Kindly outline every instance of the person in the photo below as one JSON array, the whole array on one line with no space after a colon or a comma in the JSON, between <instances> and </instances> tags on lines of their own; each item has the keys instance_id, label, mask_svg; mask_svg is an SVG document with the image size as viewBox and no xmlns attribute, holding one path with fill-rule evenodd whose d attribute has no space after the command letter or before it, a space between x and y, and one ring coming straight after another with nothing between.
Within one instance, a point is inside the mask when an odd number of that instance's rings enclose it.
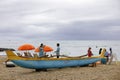
<instances>
[{"instance_id":1,"label":"person","mask_svg":"<svg viewBox=\"0 0 120 80\"><path fill-rule=\"evenodd\" d=\"M112 48L109 49L110 52L108 57L109 61L108 59L108 64L110 65L113 59Z\"/></svg>"},{"instance_id":2,"label":"person","mask_svg":"<svg viewBox=\"0 0 120 80\"><path fill-rule=\"evenodd\" d=\"M109 54L107 50L105 48L105 54L104 55L107 59L107 63L109 59Z\"/></svg>"},{"instance_id":3,"label":"person","mask_svg":"<svg viewBox=\"0 0 120 80\"><path fill-rule=\"evenodd\" d=\"M44 47L43 43L41 43L39 49L40 50L39 53L39 57L43 57L44 55L44 51L43 47Z\"/></svg>"},{"instance_id":4,"label":"person","mask_svg":"<svg viewBox=\"0 0 120 80\"><path fill-rule=\"evenodd\" d=\"M100 48L99 51L99 56L101 54L102 48Z\"/></svg>"},{"instance_id":5,"label":"person","mask_svg":"<svg viewBox=\"0 0 120 80\"><path fill-rule=\"evenodd\" d=\"M109 49L110 53L110 57L112 54L112 48Z\"/></svg>"},{"instance_id":6,"label":"person","mask_svg":"<svg viewBox=\"0 0 120 80\"><path fill-rule=\"evenodd\" d=\"M88 54L87 52L88 57L91 57L93 54L91 50L91 47L88 48Z\"/></svg>"},{"instance_id":7,"label":"person","mask_svg":"<svg viewBox=\"0 0 120 80\"><path fill-rule=\"evenodd\" d=\"M60 45L61 44L57 43L57 48L55 52L57 57L58 59L60 55Z\"/></svg>"}]
</instances>

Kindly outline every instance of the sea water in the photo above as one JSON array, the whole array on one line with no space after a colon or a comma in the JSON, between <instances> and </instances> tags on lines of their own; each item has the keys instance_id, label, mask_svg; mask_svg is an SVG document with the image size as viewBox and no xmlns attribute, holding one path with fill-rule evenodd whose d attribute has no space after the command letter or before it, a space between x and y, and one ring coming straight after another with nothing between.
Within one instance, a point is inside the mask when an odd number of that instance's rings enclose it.
<instances>
[{"instance_id":1,"label":"sea water","mask_svg":"<svg viewBox=\"0 0 120 80\"><path fill-rule=\"evenodd\" d=\"M115 55L115 59L119 60L120 62L120 41L110 40L68 40L60 41L62 40L52 41L48 41L32 40L3 40L5 41L1 40L0 41L0 48L12 48L16 50L16 52L21 52L17 50L20 45L27 43L34 45L36 48L39 47L39 46L42 42L45 45L47 45L53 48L53 51L51 52L46 53L49 55L52 54L54 55L55 54L54 52L56 49L56 44L59 43L60 43L60 50L61 48L60 52L61 50L60 54L62 55L73 56L78 56L87 54L87 51L90 46L92 49L92 51L94 55L95 56L99 55L99 49L102 48L106 48L109 53L109 48L112 48L113 54ZM0 52L0 55L6 55L5 52ZM31 53L35 53L34 50L30 50Z\"/></svg>"}]
</instances>

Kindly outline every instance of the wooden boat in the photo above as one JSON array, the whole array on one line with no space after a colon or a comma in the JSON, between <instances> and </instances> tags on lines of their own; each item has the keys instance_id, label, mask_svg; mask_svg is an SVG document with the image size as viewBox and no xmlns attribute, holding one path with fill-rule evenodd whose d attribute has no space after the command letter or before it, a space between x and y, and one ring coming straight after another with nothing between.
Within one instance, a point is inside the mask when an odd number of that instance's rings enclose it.
<instances>
[{"instance_id":1,"label":"wooden boat","mask_svg":"<svg viewBox=\"0 0 120 80\"><path fill-rule=\"evenodd\" d=\"M7 50L6 53L8 57L9 61L10 60L17 65L25 68L34 69L37 71L42 69L57 68L71 67L78 66L82 66L92 64L97 62L98 61L102 61L102 63L105 63L106 62L106 58L104 56L104 51L102 52L100 56L86 57L88 56L80 57L82 56L74 57L64 57L60 58L46 57L25 57L17 56L13 51Z\"/></svg>"}]
</instances>

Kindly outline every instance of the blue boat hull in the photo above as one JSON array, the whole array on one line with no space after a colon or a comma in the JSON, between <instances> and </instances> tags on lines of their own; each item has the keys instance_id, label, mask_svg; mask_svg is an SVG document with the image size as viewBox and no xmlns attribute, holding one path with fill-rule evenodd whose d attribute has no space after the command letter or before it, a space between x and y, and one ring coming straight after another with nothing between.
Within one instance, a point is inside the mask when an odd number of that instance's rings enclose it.
<instances>
[{"instance_id":1,"label":"blue boat hull","mask_svg":"<svg viewBox=\"0 0 120 80\"><path fill-rule=\"evenodd\" d=\"M86 57L88 56L83 57L85 56L80 57L82 56L74 57L65 57L61 58L45 57L24 57L15 55L15 53L11 51L6 51L6 53L8 57L9 61L10 60L17 65L25 68L34 69L38 70L41 69L57 68L71 67L78 66L83 66L95 63L98 61L100 61L105 64L106 63L106 59L104 56L105 49L101 54L100 56Z\"/></svg>"},{"instance_id":2,"label":"blue boat hull","mask_svg":"<svg viewBox=\"0 0 120 80\"><path fill-rule=\"evenodd\" d=\"M94 63L101 60L101 58L87 58L87 59L73 60L10 60L13 62L17 65L25 68L34 69L42 69L57 68L72 67L77 66L82 66Z\"/></svg>"}]
</instances>

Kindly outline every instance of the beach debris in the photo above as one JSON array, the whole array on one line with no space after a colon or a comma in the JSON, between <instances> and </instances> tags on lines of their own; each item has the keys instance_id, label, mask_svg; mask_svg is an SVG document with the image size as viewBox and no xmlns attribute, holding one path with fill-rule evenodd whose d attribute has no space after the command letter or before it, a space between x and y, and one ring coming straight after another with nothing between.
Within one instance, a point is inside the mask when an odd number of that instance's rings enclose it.
<instances>
[{"instance_id":1,"label":"beach debris","mask_svg":"<svg viewBox=\"0 0 120 80\"><path fill-rule=\"evenodd\" d=\"M15 67L15 64L13 62L9 61L5 63L6 67Z\"/></svg>"}]
</instances>

